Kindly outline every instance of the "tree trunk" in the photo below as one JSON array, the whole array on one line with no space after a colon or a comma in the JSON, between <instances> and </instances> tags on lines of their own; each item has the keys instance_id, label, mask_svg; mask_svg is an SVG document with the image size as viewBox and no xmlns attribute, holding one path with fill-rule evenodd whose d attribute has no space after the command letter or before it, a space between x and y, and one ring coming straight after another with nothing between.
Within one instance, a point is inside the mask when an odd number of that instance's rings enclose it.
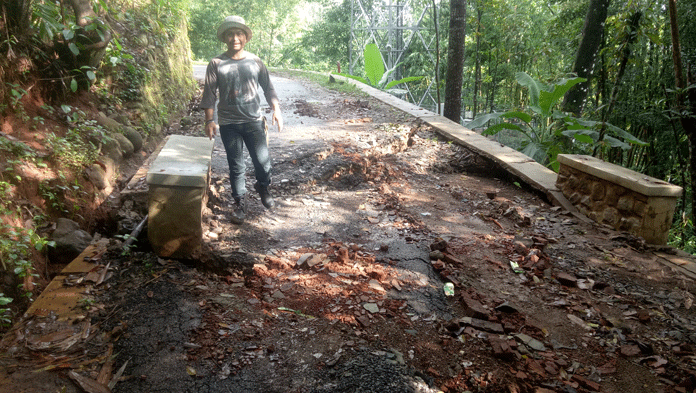
<instances>
[{"instance_id":1,"label":"tree trunk","mask_svg":"<svg viewBox=\"0 0 696 393\"><path fill-rule=\"evenodd\" d=\"M688 83L690 84L695 82L689 72L685 78L681 55L681 49L677 16L676 0L669 0L669 9L675 80L677 91L677 111L680 115L679 119L690 143L689 150L690 162L689 174L691 178L691 218L693 223L696 218L695 210L696 204L696 176L694 176L694 170L696 167L696 120L693 115L696 114L696 89L689 89L688 95L683 92Z\"/></svg>"},{"instance_id":2,"label":"tree trunk","mask_svg":"<svg viewBox=\"0 0 696 393\"><path fill-rule=\"evenodd\" d=\"M81 27L84 27L90 24L97 19L97 15L94 13L92 5L90 0L68 0L69 5L73 8L75 15L76 20L76 24Z\"/></svg>"},{"instance_id":3,"label":"tree trunk","mask_svg":"<svg viewBox=\"0 0 696 393\"><path fill-rule=\"evenodd\" d=\"M480 49L481 25L482 11L480 1L477 4L477 18L476 41L476 53L475 76L475 81L474 86L473 99L472 118L476 118L477 114L478 102L478 97L479 93L482 89L481 84L481 72Z\"/></svg>"},{"instance_id":4,"label":"tree trunk","mask_svg":"<svg viewBox=\"0 0 696 393\"><path fill-rule=\"evenodd\" d=\"M606 122L612 112L617 100L618 94L624 74L632 53L632 46L637 37L637 32L642 14L640 10L632 15L629 21L628 27L630 30L625 43L624 41L619 68L609 99L609 101L602 111L602 125L594 150L593 155L597 155L601 145L598 143L603 141L605 136L607 127Z\"/></svg>"},{"instance_id":5,"label":"tree trunk","mask_svg":"<svg viewBox=\"0 0 696 393\"><path fill-rule=\"evenodd\" d=\"M595 95L595 106L599 107L600 104L608 95L606 91L607 87L607 73L606 58L605 54L601 52L600 55L600 64L599 73ZM603 41L600 47L604 47L606 43L603 37Z\"/></svg>"},{"instance_id":6,"label":"tree trunk","mask_svg":"<svg viewBox=\"0 0 696 393\"><path fill-rule=\"evenodd\" d=\"M436 93L436 103L437 113L440 114L441 112L440 79L439 81L440 61L439 33L438 17L437 10L437 5L435 1L436 0L432 0L433 14L435 33L436 55L435 80ZM398 36L401 37L401 35Z\"/></svg>"},{"instance_id":7,"label":"tree trunk","mask_svg":"<svg viewBox=\"0 0 696 393\"><path fill-rule=\"evenodd\" d=\"M498 83L499 81L497 69L500 61L498 57L496 51L495 61L493 61L493 55L492 50L489 53L488 62L493 64L492 79L487 90L490 97L489 110L491 112L495 111L496 108L494 107L496 95L496 92L498 88Z\"/></svg>"},{"instance_id":8,"label":"tree trunk","mask_svg":"<svg viewBox=\"0 0 696 393\"><path fill-rule=\"evenodd\" d=\"M460 124L461 110L462 104L461 99L461 95L463 79L463 70L465 53L464 49L466 32L466 0L451 0L450 5L451 11L449 30L449 40L448 57L446 75L445 100L444 116L453 121Z\"/></svg>"},{"instance_id":9,"label":"tree trunk","mask_svg":"<svg viewBox=\"0 0 696 393\"><path fill-rule=\"evenodd\" d=\"M2 12L0 23L0 28L2 28L2 34L17 35L21 35L29 29L30 25L31 10L33 5L33 0L16 0L14 1L3 1L1 6Z\"/></svg>"},{"instance_id":10,"label":"tree trunk","mask_svg":"<svg viewBox=\"0 0 696 393\"><path fill-rule=\"evenodd\" d=\"M15 0L13 1L3 1L0 5L0 37L2 41L8 40L10 36L20 37L24 37L29 35L31 12L33 4L33 0ZM7 54L11 58L15 57L11 45Z\"/></svg>"},{"instance_id":11,"label":"tree trunk","mask_svg":"<svg viewBox=\"0 0 696 393\"><path fill-rule=\"evenodd\" d=\"M582 37L578 50L573 68L573 73L580 77L588 79L587 81L576 85L566 93L563 104L563 110L579 116L582 110L589 91L590 81L594 66L595 60L595 56L601 44L604 31L604 26L607 16L607 12L610 0L590 0L590 4L583 28Z\"/></svg>"}]
</instances>

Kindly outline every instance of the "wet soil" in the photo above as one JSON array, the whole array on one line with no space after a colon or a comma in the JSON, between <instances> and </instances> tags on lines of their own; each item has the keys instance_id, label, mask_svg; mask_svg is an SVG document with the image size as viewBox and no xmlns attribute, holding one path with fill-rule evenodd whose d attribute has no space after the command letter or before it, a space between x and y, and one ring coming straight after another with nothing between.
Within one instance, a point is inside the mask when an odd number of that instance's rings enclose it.
<instances>
[{"instance_id":1,"label":"wet soil","mask_svg":"<svg viewBox=\"0 0 696 393\"><path fill-rule=\"evenodd\" d=\"M126 254L115 239L102 259L112 272L105 284L91 290L87 316L93 328L87 340L65 353L41 354L41 367L52 366L32 379L42 390L26 387L29 379L19 361L36 362L36 352L18 348L8 377L28 391L77 391L74 373L97 381L108 363L111 377L124 365L122 376L112 379L113 392L594 392L693 392L695 386L693 281L663 264L641 240L595 225L553 206L518 181L460 146L441 140L433 130L371 98L331 92L309 81L287 79L278 74L274 82L285 107L286 131L270 133L276 208L267 211L253 194L245 224L233 225L229 218L233 209L224 151L216 141L209 201L203 220L205 245L201 258L185 261L160 259L143 244ZM201 136L201 115L195 113L177 132ZM249 169L247 188L253 190L253 169ZM445 291L445 283L453 283L453 295Z\"/></svg>"}]
</instances>

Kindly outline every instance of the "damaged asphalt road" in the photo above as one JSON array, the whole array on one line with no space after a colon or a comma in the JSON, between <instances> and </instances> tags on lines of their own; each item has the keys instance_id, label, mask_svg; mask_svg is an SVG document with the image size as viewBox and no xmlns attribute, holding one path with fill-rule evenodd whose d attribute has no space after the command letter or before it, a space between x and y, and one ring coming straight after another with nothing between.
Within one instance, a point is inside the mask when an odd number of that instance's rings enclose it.
<instances>
[{"instance_id":1,"label":"damaged asphalt road","mask_svg":"<svg viewBox=\"0 0 696 393\"><path fill-rule=\"evenodd\" d=\"M54 339L37 320L17 341L12 377L18 387L30 381L42 391L91 392L127 392L535 392L692 392L696 388L694 347L696 324L693 308L693 280L660 263L652 249L638 240L589 223L550 205L486 161L443 139L411 118L368 97L335 93L308 81L287 79L280 74L274 81L283 105L287 131L270 133L276 208L268 212L254 195L246 223L236 226L229 221L232 205L224 151L217 140L208 208L204 214L205 251L198 261L161 260L143 246L125 253L115 239L101 258L110 273L102 285L86 287L85 318L92 328L68 348L39 352L27 349L25 343ZM201 136L203 118L196 111L172 132ZM31 373L16 365L40 356L43 372ZM253 190L253 172L247 172L248 189Z\"/></svg>"}]
</instances>

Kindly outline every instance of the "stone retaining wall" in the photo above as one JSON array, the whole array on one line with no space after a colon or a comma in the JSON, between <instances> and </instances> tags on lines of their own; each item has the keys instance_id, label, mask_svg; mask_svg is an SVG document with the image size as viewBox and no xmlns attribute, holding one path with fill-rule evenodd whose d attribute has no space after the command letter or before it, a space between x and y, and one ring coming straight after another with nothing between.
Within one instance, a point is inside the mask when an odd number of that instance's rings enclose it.
<instances>
[{"instance_id":1,"label":"stone retaining wall","mask_svg":"<svg viewBox=\"0 0 696 393\"><path fill-rule=\"evenodd\" d=\"M666 244L674 213L677 199L683 193L681 188L590 156L568 155L559 155L558 160L561 165L557 180L557 185L567 199L581 212L596 222L606 224L619 231L625 231L644 238L650 244Z\"/></svg>"}]
</instances>

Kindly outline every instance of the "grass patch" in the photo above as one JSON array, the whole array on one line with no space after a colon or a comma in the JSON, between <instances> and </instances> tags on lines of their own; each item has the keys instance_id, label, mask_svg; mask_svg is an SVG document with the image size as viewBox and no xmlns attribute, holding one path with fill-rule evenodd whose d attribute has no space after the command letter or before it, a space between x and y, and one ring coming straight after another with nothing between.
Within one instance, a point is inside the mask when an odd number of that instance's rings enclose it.
<instances>
[{"instance_id":1,"label":"grass patch","mask_svg":"<svg viewBox=\"0 0 696 393\"><path fill-rule=\"evenodd\" d=\"M352 83L339 81L332 83L329 81L329 72L319 72L299 70L293 70L274 68L269 68L270 71L276 75L289 78L310 81L316 83L325 88L342 93L348 94L361 97L368 97L368 94L359 89Z\"/></svg>"}]
</instances>

